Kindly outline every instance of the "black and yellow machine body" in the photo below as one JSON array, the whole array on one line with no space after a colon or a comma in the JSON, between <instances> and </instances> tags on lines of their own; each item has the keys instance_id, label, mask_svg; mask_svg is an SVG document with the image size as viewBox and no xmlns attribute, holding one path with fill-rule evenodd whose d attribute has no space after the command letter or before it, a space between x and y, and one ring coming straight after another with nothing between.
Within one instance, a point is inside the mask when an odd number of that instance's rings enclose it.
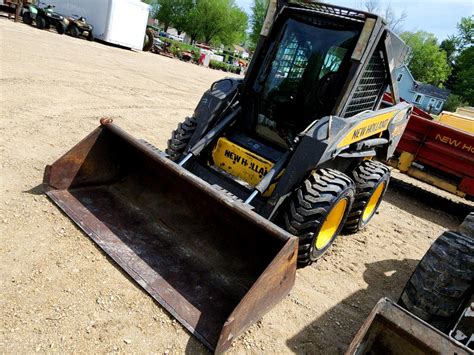
<instances>
[{"instance_id":1,"label":"black and yellow machine body","mask_svg":"<svg viewBox=\"0 0 474 355\"><path fill-rule=\"evenodd\" d=\"M47 195L140 285L207 346L219 352L228 348L233 340L288 293L294 283L297 265L309 265L323 255L342 231L355 232L365 227L375 214L388 185L390 172L381 162L393 154L410 116L411 106L397 101L398 95L392 70L403 62L408 52L406 45L388 29L383 19L373 14L313 1L270 1L259 42L244 78L227 78L214 83L203 96L192 115L184 120L172 134L165 152L132 137L108 120L57 161L46 169L44 183ZM395 99L394 106L381 107L382 97L387 88Z\"/></svg>"}]
</instances>

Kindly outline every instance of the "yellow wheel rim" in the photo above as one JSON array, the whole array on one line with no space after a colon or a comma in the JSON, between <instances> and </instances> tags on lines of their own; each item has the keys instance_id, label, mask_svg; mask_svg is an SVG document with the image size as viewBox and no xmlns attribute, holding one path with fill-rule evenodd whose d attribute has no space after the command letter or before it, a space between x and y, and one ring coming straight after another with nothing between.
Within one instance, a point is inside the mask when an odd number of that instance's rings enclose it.
<instances>
[{"instance_id":1,"label":"yellow wheel rim","mask_svg":"<svg viewBox=\"0 0 474 355\"><path fill-rule=\"evenodd\" d=\"M367 222L373 215L375 212L382 195L383 192L385 188L385 183L386 182L382 183L376 188L363 212L362 219L363 222Z\"/></svg>"},{"instance_id":2,"label":"yellow wheel rim","mask_svg":"<svg viewBox=\"0 0 474 355\"><path fill-rule=\"evenodd\" d=\"M318 234L316 239L315 244L316 249L320 250L326 247L331 241L334 237L337 232L342 221L344 217L348 202L345 198L338 202L332 209L327 216Z\"/></svg>"}]
</instances>

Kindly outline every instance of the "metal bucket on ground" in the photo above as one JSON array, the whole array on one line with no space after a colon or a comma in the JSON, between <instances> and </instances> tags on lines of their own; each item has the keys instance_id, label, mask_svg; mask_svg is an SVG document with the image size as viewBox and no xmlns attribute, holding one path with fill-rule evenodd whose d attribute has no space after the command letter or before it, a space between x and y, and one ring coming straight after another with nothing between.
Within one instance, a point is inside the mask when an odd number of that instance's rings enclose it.
<instances>
[{"instance_id":1,"label":"metal bucket on ground","mask_svg":"<svg viewBox=\"0 0 474 355\"><path fill-rule=\"evenodd\" d=\"M247 208L243 203L232 199L169 160L156 148L129 135L108 120L102 120L99 127L53 164L46 168L44 182L46 194L118 264L142 287L204 344L218 353L227 349L235 338L285 296L294 285L297 253L297 239Z\"/></svg>"}]
</instances>

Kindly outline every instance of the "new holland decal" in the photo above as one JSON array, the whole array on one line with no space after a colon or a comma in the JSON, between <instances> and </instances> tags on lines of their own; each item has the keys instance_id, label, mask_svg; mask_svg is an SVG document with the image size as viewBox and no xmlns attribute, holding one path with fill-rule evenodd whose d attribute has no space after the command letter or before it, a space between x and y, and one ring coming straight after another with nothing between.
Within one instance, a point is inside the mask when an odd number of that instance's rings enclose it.
<instances>
[{"instance_id":1,"label":"new holland decal","mask_svg":"<svg viewBox=\"0 0 474 355\"><path fill-rule=\"evenodd\" d=\"M374 117L363 121L358 124L341 140L337 146L339 148L346 146L369 137L373 135L384 131L388 128L389 124L395 113L396 112L392 111Z\"/></svg>"},{"instance_id":2,"label":"new holland decal","mask_svg":"<svg viewBox=\"0 0 474 355\"><path fill-rule=\"evenodd\" d=\"M257 185L273 166L273 163L251 152L246 149L235 144L225 138L220 138L217 143L212 154L215 165L233 176L237 177L253 186Z\"/></svg>"}]
</instances>

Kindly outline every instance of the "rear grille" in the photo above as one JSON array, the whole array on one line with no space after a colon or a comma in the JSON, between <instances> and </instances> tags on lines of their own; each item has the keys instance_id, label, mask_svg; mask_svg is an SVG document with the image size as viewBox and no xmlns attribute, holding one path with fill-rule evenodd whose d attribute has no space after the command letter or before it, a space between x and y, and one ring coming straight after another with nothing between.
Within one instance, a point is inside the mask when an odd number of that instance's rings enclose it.
<instances>
[{"instance_id":1,"label":"rear grille","mask_svg":"<svg viewBox=\"0 0 474 355\"><path fill-rule=\"evenodd\" d=\"M343 117L350 117L366 110L373 110L378 101L379 96L381 95L387 81L387 74L385 69L385 65L381 51L376 51L372 56L358 85L351 99L344 112Z\"/></svg>"}]
</instances>

